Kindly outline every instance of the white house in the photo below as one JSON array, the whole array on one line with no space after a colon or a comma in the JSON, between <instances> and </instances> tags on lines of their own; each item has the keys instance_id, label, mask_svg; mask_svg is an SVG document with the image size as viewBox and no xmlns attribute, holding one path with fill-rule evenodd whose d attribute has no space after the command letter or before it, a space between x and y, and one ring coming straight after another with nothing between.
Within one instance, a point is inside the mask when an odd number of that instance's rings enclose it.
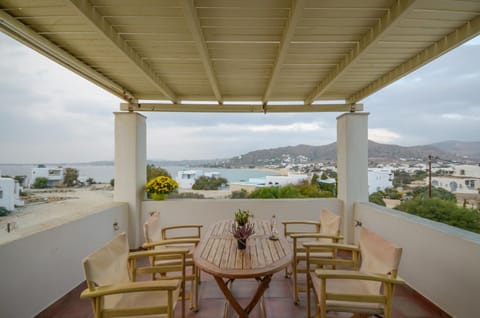
<instances>
[{"instance_id":1,"label":"white house","mask_svg":"<svg viewBox=\"0 0 480 318\"><path fill-rule=\"evenodd\" d=\"M47 167L44 165L39 165L35 168L32 168L32 174L30 182L30 186L34 183L36 179L41 177L49 179L48 180L48 186L51 187L55 187L58 183L62 183L64 179L64 168L60 167L55 168Z\"/></svg>"},{"instance_id":2,"label":"white house","mask_svg":"<svg viewBox=\"0 0 480 318\"><path fill-rule=\"evenodd\" d=\"M456 194L460 194L470 196L475 196L479 193L480 187L480 166L468 165L459 165L454 167L454 173L450 176L436 176L432 177L432 186L439 187Z\"/></svg>"},{"instance_id":3,"label":"white house","mask_svg":"<svg viewBox=\"0 0 480 318\"><path fill-rule=\"evenodd\" d=\"M10 211L14 210L15 206L23 206L24 202L20 198L20 187L18 182L12 178L6 178L0 177L0 207L3 207Z\"/></svg>"},{"instance_id":4,"label":"white house","mask_svg":"<svg viewBox=\"0 0 480 318\"><path fill-rule=\"evenodd\" d=\"M387 188L393 186L393 171L389 168L368 168L368 190L369 194L379 191L383 191Z\"/></svg>"},{"instance_id":5,"label":"white house","mask_svg":"<svg viewBox=\"0 0 480 318\"><path fill-rule=\"evenodd\" d=\"M179 188L186 189L191 189L193 185L198 178L202 176L210 177L214 177L216 178L220 177L220 173L218 172L204 172L201 170L183 170L177 172L177 175L175 179L178 183L179 184Z\"/></svg>"}]
</instances>

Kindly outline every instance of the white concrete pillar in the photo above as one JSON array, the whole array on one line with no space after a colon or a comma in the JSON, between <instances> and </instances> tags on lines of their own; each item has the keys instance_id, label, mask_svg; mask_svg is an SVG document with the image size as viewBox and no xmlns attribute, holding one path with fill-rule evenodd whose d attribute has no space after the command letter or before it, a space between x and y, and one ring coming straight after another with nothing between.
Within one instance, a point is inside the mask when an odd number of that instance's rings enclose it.
<instances>
[{"instance_id":1,"label":"white concrete pillar","mask_svg":"<svg viewBox=\"0 0 480 318\"><path fill-rule=\"evenodd\" d=\"M146 117L140 114L133 112L115 112L115 174L114 201L123 202L127 202L129 206L129 214L128 235L130 248L135 248L139 247L142 241L141 208L141 203L145 196L144 187L146 180Z\"/></svg>"},{"instance_id":2,"label":"white concrete pillar","mask_svg":"<svg viewBox=\"0 0 480 318\"><path fill-rule=\"evenodd\" d=\"M354 113L346 113L337 117L337 166L338 188L338 198L342 200L344 205L343 212L343 233L345 237L345 241L349 243L354 243L354 227L355 223L353 209L354 202L368 202L368 117L369 113L363 112L356 112Z\"/></svg>"}]
</instances>

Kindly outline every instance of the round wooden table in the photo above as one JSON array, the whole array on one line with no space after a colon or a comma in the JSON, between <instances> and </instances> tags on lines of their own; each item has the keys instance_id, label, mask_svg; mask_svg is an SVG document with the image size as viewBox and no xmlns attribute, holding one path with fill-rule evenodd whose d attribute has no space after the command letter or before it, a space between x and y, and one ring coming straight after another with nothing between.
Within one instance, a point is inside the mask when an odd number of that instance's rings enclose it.
<instances>
[{"instance_id":1,"label":"round wooden table","mask_svg":"<svg viewBox=\"0 0 480 318\"><path fill-rule=\"evenodd\" d=\"M291 248L283 236L280 236L278 240L270 240L270 222L263 220L254 220L255 228L255 234L248 239L246 249L242 250L237 248L237 242L230 231L233 220L225 220L210 225L194 252L193 259L198 268L212 275L229 303L240 317L247 317L261 298L268 287L274 273L278 272L290 264L293 256ZM259 283L256 291L248 305L243 309L227 286L236 279L248 279L256 279Z\"/></svg>"}]
</instances>

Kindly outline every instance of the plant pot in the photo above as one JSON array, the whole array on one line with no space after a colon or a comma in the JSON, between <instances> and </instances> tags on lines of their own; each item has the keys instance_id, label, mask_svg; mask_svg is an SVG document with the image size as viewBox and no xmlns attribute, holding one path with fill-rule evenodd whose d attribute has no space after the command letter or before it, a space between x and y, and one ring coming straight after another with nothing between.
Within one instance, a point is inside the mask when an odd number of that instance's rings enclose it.
<instances>
[{"instance_id":1,"label":"plant pot","mask_svg":"<svg viewBox=\"0 0 480 318\"><path fill-rule=\"evenodd\" d=\"M153 193L150 195L153 200L165 200L167 196L167 194L161 194Z\"/></svg>"},{"instance_id":2,"label":"plant pot","mask_svg":"<svg viewBox=\"0 0 480 318\"><path fill-rule=\"evenodd\" d=\"M237 241L237 245L238 249L242 249L240 250L246 249L246 241L248 240L244 239L238 239Z\"/></svg>"}]
</instances>

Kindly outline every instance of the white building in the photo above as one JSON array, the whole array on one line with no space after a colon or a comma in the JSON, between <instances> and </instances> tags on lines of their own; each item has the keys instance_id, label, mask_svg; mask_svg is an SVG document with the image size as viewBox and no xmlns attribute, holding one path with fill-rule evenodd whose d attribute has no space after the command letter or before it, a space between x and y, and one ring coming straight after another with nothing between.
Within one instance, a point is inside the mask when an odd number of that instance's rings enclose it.
<instances>
[{"instance_id":1,"label":"white building","mask_svg":"<svg viewBox=\"0 0 480 318\"><path fill-rule=\"evenodd\" d=\"M201 170L183 170L177 172L177 175L175 179L178 183L179 184L179 188L186 189L191 189L193 185L198 178L202 176L211 177L209 178L213 177L217 178L221 176L219 172L204 172Z\"/></svg>"},{"instance_id":2,"label":"white building","mask_svg":"<svg viewBox=\"0 0 480 318\"><path fill-rule=\"evenodd\" d=\"M369 194L379 191L383 191L387 188L393 186L393 171L389 168L368 168L368 190Z\"/></svg>"},{"instance_id":3,"label":"white building","mask_svg":"<svg viewBox=\"0 0 480 318\"><path fill-rule=\"evenodd\" d=\"M442 188L453 193L474 196L478 195L480 188L480 166L468 165L459 165L454 167L454 173L450 176L436 176L432 177L432 185L436 187Z\"/></svg>"},{"instance_id":4,"label":"white building","mask_svg":"<svg viewBox=\"0 0 480 318\"><path fill-rule=\"evenodd\" d=\"M58 184L63 182L64 178L64 170L62 167L52 168L47 167L44 165L39 165L35 168L32 168L32 174L30 182L30 186L34 184L36 179L41 177L49 179L48 180L48 186L50 187L54 187Z\"/></svg>"},{"instance_id":5,"label":"white building","mask_svg":"<svg viewBox=\"0 0 480 318\"><path fill-rule=\"evenodd\" d=\"M15 206L23 206L24 202L20 198L20 187L18 182L12 178L6 178L0 177L0 207L3 207L10 211L14 210Z\"/></svg>"}]
</instances>

